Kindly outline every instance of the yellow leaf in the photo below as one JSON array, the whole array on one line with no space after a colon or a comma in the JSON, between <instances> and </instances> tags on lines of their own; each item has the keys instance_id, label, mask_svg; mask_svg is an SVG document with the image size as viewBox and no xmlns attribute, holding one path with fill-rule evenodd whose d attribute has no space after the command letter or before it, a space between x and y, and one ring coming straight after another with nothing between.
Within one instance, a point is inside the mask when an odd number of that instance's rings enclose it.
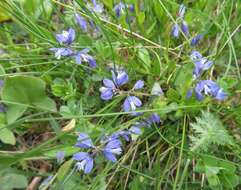
<instances>
[{"instance_id":1,"label":"yellow leaf","mask_svg":"<svg viewBox=\"0 0 241 190\"><path fill-rule=\"evenodd\" d=\"M62 131L66 131L64 132L72 130L75 126L76 123L75 119L72 119L66 126L62 128Z\"/></svg>"},{"instance_id":2,"label":"yellow leaf","mask_svg":"<svg viewBox=\"0 0 241 190\"><path fill-rule=\"evenodd\" d=\"M11 18L5 13L7 12L4 12L1 8L0 11L0 22L3 22L8 20Z\"/></svg>"}]
</instances>

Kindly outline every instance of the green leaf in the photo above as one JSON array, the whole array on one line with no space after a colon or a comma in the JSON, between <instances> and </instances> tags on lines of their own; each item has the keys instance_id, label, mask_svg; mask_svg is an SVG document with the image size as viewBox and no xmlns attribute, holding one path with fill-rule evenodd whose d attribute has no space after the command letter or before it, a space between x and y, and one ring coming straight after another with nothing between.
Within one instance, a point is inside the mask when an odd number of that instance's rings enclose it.
<instances>
[{"instance_id":1,"label":"green leaf","mask_svg":"<svg viewBox=\"0 0 241 190\"><path fill-rule=\"evenodd\" d=\"M16 141L15 137L13 133L10 129L6 128L6 121L5 114L2 114L1 112L0 117L0 139L3 143L8 144L15 145Z\"/></svg>"},{"instance_id":2,"label":"green leaf","mask_svg":"<svg viewBox=\"0 0 241 190\"><path fill-rule=\"evenodd\" d=\"M145 12L140 12L137 16L138 22L139 24L143 24L145 20Z\"/></svg>"},{"instance_id":3,"label":"green leaf","mask_svg":"<svg viewBox=\"0 0 241 190\"><path fill-rule=\"evenodd\" d=\"M142 66L144 66L146 70L150 70L148 68L150 67L151 61L150 56L148 50L144 48L140 48L138 51L138 55L140 59L144 62L144 65Z\"/></svg>"},{"instance_id":4,"label":"green leaf","mask_svg":"<svg viewBox=\"0 0 241 190\"><path fill-rule=\"evenodd\" d=\"M8 106L7 113L7 120L8 124L13 122L23 114L29 107L43 110L48 111L56 111L56 106L54 101L46 96L45 91L45 82L38 78L29 76L16 76L12 77L6 78L2 91L2 99L6 104Z\"/></svg>"},{"instance_id":5,"label":"green leaf","mask_svg":"<svg viewBox=\"0 0 241 190\"><path fill-rule=\"evenodd\" d=\"M199 118L197 118L197 122L191 124L192 130L193 128L194 135L190 137L192 144L191 150L194 151L208 151L211 145L231 145L233 144L233 140L231 136L229 135L227 130L226 130L221 122L218 117L214 115L209 112L202 112L202 116Z\"/></svg>"},{"instance_id":6,"label":"green leaf","mask_svg":"<svg viewBox=\"0 0 241 190\"><path fill-rule=\"evenodd\" d=\"M108 7L108 9L112 10L113 6L113 0L103 0L104 5L107 7Z\"/></svg>"},{"instance_id":7,"label":"green leaf","mask_svg":"<svg viewBox=\"0 0 241 190\"><path fill-rule=\"evenodd\" d=\"M60 182L61 181L63 180L65 176L68 172L70 169L72 165L73 161L71 158L70 160L66 161L59 169L57 173L57 178Z\"/></svg>"},{"instance_id":8,"label":"green leaf","mask_svg":"<svg viewBox=\"0 0 241 190\"><path fill-rule=\"evenodd\" d=\"M0 9L0 22L3 22L9 20L10 18L4 10L3 11L1 7Z\"/></svg>"},{"instance_id":9,"label":"green leaf","mask_svg":"<svg viewBox=\"0 0 241 190\"><path fill-rule=\"evenodd\" d=\"M15 145L16 141L15 137L12 131L5 127L6 126L1 124L0 127L0 139L3 143L13 145Z\"/></svg>"},{"instance_id":10,"label":"green leaf","mask_svg":"<svg viewBox=\"0 0 241 190\"><path fill-rule=\"evenodd\" d=\"M10 173L12 174L6 174L5 176L1 176L0 179L1 177L0 184L1 190L12 190L16 188L19 189L26 188L28 184L27 179L25 176L18 174Z\"/></svg>"}]
</instances>

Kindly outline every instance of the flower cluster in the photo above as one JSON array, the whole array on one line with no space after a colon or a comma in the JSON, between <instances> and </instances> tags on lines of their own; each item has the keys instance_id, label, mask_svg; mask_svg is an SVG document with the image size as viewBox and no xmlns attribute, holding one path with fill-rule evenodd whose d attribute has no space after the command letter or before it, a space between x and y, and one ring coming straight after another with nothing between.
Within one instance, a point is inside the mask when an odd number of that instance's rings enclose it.
<instances>
[{"instance_id":1,"label":"flower cluster","mask_svg":"<svg viewBox=\"0 0 241 190\"><path fill-rule=\"evenodd\" d=\"M184 18L185 17L186 7L182 4L179 8L177 21L176 22L173 26L172 29L172 36L175 38L179 38L180 34L180 31L182 31L185 35L186 36L188 37L189 35L189 30L188 25ZM203 36L202 34L198 34L192 38L191 41L191 46L193 46L197 45L199 41L203 38ZM181 21L181 25L180 27L180 23Z\"/></svg>"},{"instance_id":2,"label":"flower cluster","mask_svg":"<svg viewBox=\"0 0 241 190\"><path fill-rule=\"evenodd\" d=\"M222 100L226 99L227 95L223 90L223 89L219 87L219 85L215 82L211 80L202 80L198 82L195 87L194 90L196 96L199 101L204 99L204 95L208 95L213 97L217 100ZM193 89L190 89L188 93L188 97L190 97L192 95Z\"/></svg>"},{"instance_id":3,"label":"flower cluster","mask_svg":"<svg viewBox=\"0 0 241 190\"><path fill-rule=\"evenodd\" d=\"M127 4L129 5L122 3L124 2L119 2L121 3L116 4L114 8L112 9L114 10L116 15L118 18L124 13L125 13L126 9L129 9L130 12L134 12L134 5L132 4Z\"/></svg>"},{"instance_id":4,"label":"flower cluster","mask_svg":"<svg viewBox=\"0 0 241 190\"><path fill-rule=\"evenodd\" d=\"M68 57L70 56L75 58L77 64L82 64L83 62L87 62L91 68L95 68L97 65L95 60L92 56L88 54L89 50L87 48L80 51L74 51L70 46L73 42L75 39L75 30L71 28L69 28L66 32L65 30L60 34L56 34L56 39L62 47L54 48L50 48L50 50L54 52L57 59L59 59L62 57Z\"/></svg>"},{"instance_id":5,"label":"flower cluster","mask_svg":"<svg viewBox=\"0 0 241 190\"><path fill-rule=\"evenodd\" d=\"M220 88L218 84L215 82L211 80L201 80L200 78L203 72L204 71L208 70L213 64L213 61L208 60L207 58L202 56L202 54L197 51L192 51L190 57L193 62L195 66L194 70L193 71L193 76L194 80L197 80L196 87L195 85L194 89L190 89L187 94L187 98L189 98L192 96L193 92L195 92L196 98L200 101L204 99L204 95L207 95L212 97L216 99L217 100L222 100L226 99L227 95L222 88Z\"/></svg>"},{"instance_id":6,"label":"flower cluster","mask_svg":"<svg viewBox=\"0 0 241 190\"><path fill-rule=\"evenodd\" d=\"M73 154L73 158L76 162L76 168L78 171L82 170L85 174L90 173L93 168L94 164L94 160L95 158L98 154L102 154L108 161L117 162L117 156L122 154L123 150L122 149L122 143L121 139L123 139L127 142L131 141L132 139L132 135L141 135L142 133L142 128L145 127L149 127L153 124L158 125L160 122L160 117L156 114L152 114L150 117L145 120L141 121L137 123L133 126L128 129L125 129L114 133L109 136L105 136L101 138L100 145L96 147L90 137L86 134L81 132L78 136L77 143L74 145L82 149L86 149L90 152L80 152Z\"/></svg>"},{"instance_id":7,"label":"flower cluster","mask_svg":"<svg viewBox=\"0 0 241 190\"><path fill-rule=\"evenodd\" d=\"M189 98L192 96L193 92L195 92L196 98L200 101L204 99L204 95L207 95L212 97L216 99L217 100L224 100L227 96L227 95L223 90L223 89L219 87L217 83L211 80L201 80L200 78L203 72L207 70L213 65L213 61L208 60L207 58L202 56L202 54L195 50L193 52L192 50L190 57L195 66L193 72L193 78L195 82L196 80L196 85L195 87L190 89L187 94L187 98ZM184 34L187 36L189 35L188 27L186 21L185 23L184 16L186 11L186 7L182 4L179 9L178 15L178 19L176 20L180 19L181 21L181 28ZM179 36L179 27L178 23L174 24L174 25L172 29L172 36L176 38L180 37ZM191 43L190 44L191 46L195 46L203 37L203 35L199 34L197 35L191 39Z\"/></svg>"},{"instance_id":8,"label":"flower cluster","mask_svg":"<svg viewBox=\"0 0 241 190\"><path fill-rule=\"evenodd\" d=\"M117 157L122 154L123 150L122 148L124 143L132 141L137 137L142 134L144 128L160 124L161 120L158 114L154 113L147 118L140 120L136 122L128 128L115 132L110 135L102 137L97 147L86 133L79 133L75 146L86 150L74 154L73 158L76 162L75 167L78 171L80 170L87 174L91 172L94 166L95 158L99 155L103 155L108 161L117 162ZM144 87L144 81L140 80L136 81L132 88L128 90L124 87L129 81L129 76L124 70L112 71L111 70L112 78L104 78L103 85L99 90L101 99L107 101L113 99L113 97L120 95L125 97L123 104L123 110L126 112L132 111L134 116L139 115L134 111L142 106L142 102L137 95L143 95L144 93L135 92ZM195 50L191 52L190 58L195 66L193 72L193 78L195 82L195 87L189 90L187 96L191 97L194 91L199 101L204 99L204 94L213 97L218 100L224 100L228 95L219 87L217 83L211 80L201 80L202 73L211 68L214 63L197 51ZM75 59L77 64L81 64L85 62L89 63L89 66L93 68L96 67L96 60L89 54L89 49L84 49L80 51L74 51L71 47L71 45L75 39L75 31L71 28L67 31L63 31L62 34L57 34L56 38L61 46L60 48L51 48L50 50L55 52L55 57L59 59L63 56L64 57L73 56ZM186 10L185 6L181 5L179 9L177 23L173 25L172 34L175 38L179 38L180 33L179 27L186 36L189 36L188 26L184 18ZM114 10L117 17L120 17L127 8L132 12L134 11L134 5L126 5L121 2L114 7ZM88 32L88 24L95 26L93 22L89 22L78 14L75 14L77 24L79 25L84 32ZM103 10L103 5L97 3L96 0L92 0L92 2L90 10L96 13L101 13ZM191 46L195 46L203 37L200 33L191 40ZM57 159L58 163L62 163L64 159L64 152L57 152ZM162 95L163 93L161 88L158 86L153 90L152 95Z\"/></svg>"},{"instance_id":9,"label":"flower cluster","mask_svg":"<svg viewBox=\"0 0 241 190\"><path fill-rule=\"evenodd\" d=\"M129 78L126 72L125 71L121 71L117 73L117 76L113 70L112 73L112 80L106 78L103 80L103 84L104 86L100 88L101 95L101 99L105 100L109 100L113 98L114 95L120 94L126 94L127 96L123 104L123 108L125 112L134 111L135 111L137 107L141 107L142 105L142 103L140 99L132 94L134 94L136 89L137 90L142 89L144 86L144 81L140 80L138 80L130 91L123 91L122 92L121 87L128 82Z\"/></svg>"},{"instance_id":10,"label":"flower cluster","mask_svg":"<svg viewBox=\"0 0 241 190\"><path fill-rule=\"evenodd\" d=\"M195 68L193 72L193 76L195 80L196 79L200 77L203 71L207 70L213 65L213 61L209 61L206 57L204 57L197 51L192 51L190 57L194 64L195 64Z\"/></svg>"},{"instance_id":11,"label":"flower cluster","mask_svg":"<svg viewBox=\"0 0 241 190\"><path fill-rule=\"evenodd\" d=\"M184 19L185 14L186 10L186 7L182 4L179 9L178 14L178 16L177 23L174 24L172 28L172 36L176 38L179 38L180 32L180 27L182 31L187 37L189 35L189 31L188 26L185 20ZM179 20L181 23L181 28L179 25Z\"/></svg>"}]
</instances>

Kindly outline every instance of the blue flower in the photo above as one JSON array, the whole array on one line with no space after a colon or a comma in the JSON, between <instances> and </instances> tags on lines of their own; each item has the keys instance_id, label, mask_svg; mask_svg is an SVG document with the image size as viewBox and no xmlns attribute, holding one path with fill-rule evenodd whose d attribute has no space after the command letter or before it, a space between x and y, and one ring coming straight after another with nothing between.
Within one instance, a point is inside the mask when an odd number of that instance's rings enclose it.
<instances>
[{"instance_id":1,"label":"blue flower","mask_svg":"<svg viewBox=\"0 0 241 190\"><path fill-rule=\"evenodd\" d=\"M96 2L96 0L92 0L92 3L94 7L92 10L96 13L102 13L103 11L103 5Z\"/></svg>"},{"instance_id":2,"label":"blue flower","mask_svg":"<svg viewBox=\"0 0 241 190\"><path fill-rule=\"evenodd\" d=\"M76 164L77 170L79 170L80 172L80 170L84 171L85 174L90 173L93 168L93 166L94 162L92 157L89 153L83 152L78 152L80 153L76 153L73 155L73 159L78 162Z\"/></svg>"},{"instance_id":3,"label":"blue flower","mask_svg":"<svg viewBox=\"0 0 241 190\"><path fill-rule=\"evenodd\" d=\"M219 87L219 85L215 82L211 80L202 80L197 83L194 89L196 96L196 97L199 101L203 99L205 94L206 95L211 96L218 100L223 100L227 98L227 94L223 91L223 89Z\"/></svg>"},{"instance_id":4,"label":"blue flower","mask_svg":"<svg viewBox=\"0 0 241 190\"><path fill-rule=\"evenodd\" d=\"M73 51L69 48L51 48L48 50L55 52L55 56L58 60L59 59L63 56L63 57L67 57L73 55Z\"/></svg>"},{"instance_id":5,"label":"blue flower","mask_svg":"<svg viewBox=\"0 0 241 190\"><path fill-rule=\"evenodd\" d=\"M94 146L92 141L88 135L84 133L80 133L77 140L77 143L74 145L80 148L93 148L96 146Z\"/></svg>"},{"instance_id":6,"label":"blue flower","mask_svg":"<svg viewBox=\"0 0 241 190\"><path fill-rule=\"evenodd\" d=\"M109 160L113 162L116 162L117 160L116 155L120 155L122 152L121 146L121 142L117 139L112 139L114 140L110 140L105 146L103 150L103 153L107 160Z\"/></svg>"},{"instance_id":7,"label":"blue flower","mask_svg":"<svg viewBox=\"0 0 241 190\"><path fill-rule=\"evenodd\" d=\"M4 104L2 103L0 103L0 113L5 113L7 110Z\"/></svg>"},{"instance_id":8,"label":"blue flower","mask_svg":"<svg viewBox=\"0 0 241 190\"><path fill-rule=\"evenodd\" d=\"M57 41L62 44L62 43L68 45L69 45L74 41L75 37L75 33L74 29L71 28L67 31L64 30L62 33L63 34L57 34L56 37Z\"/></svg>"},{"instance_id":9,"label":"blue flower","mask_svg":"<svg viewBox=\"0 0 241 190\"><path fill-rule=\"evenodd\" d=\"M112 78L114 82L117 87L120 87L128 82L129 78L127 73L123 71L121 71L117 73L117 77L116 75L113 71L112 74Z\"/></svg>"},{"instance_id":10,"label":"blue flower","mask_svg":"<svg viewBox=\"0 0 241 190\"><path fill-rule=\"evenodd\" d=\"M188 26L186 22L187 21L182 21L182 23L181 27L184 34L188 36L189 35L189 31Z\"/></svg>"},{"instance_id":11,"label":"blue flower","mask_svg":"<svg viewBox=\"0 0 241 190\"><path fill-rule=\"evenodd\" d=\"M4 80L0 80L0 88L2 88L4 84Z\"/></svg>"},{"instance_id":12,"label":"blue flower","mask_svg":"<svg viewBox=\"0 0 241 190\"><path fill-rule=\"evenodd\" d=\"M143 88L144 86L144 81L140 80L138 80L135 84L133 88L133 90L138 90Z\"/></svg>"},{"instance_id":13,"label":"blue flower","mask_svg":"<svg viewBox=\"0 0 241 190\"><path fill-rule=\"evenodd\" d=\"M121 2L119 3L118 4L114 6L113 10L115 11L117 17L120 17L123 12L124 12L125 8L125 4Z\"/></svg>"},{"instance_id":14,"label":"blue flower","mask_svg":"<svg viewBox=\"0 0 241 190\"><path fill-rule=\"evenodd\" d=\"M105 100L109 100L112 99L113 95L115 94L117 89L128 82L129 78L126 72L122 71L123 72L118 72L117 77L116 75L113 71L112 74L112 80L108 79L107 78L103 80L103 82L104 86L99 89L101 93L101 99Z\"/></svg>"},{"instance_id":15,"label":"blue flower","mask_svg":"<svg viewBox=\"0 0 241 190\"><path fill-rule=\"evenodd\" d=\"M174 24L172 28L172 36L176 38L180 37L179 36L179 28L178 24Z\"/></svg>"},{"instance_id":16,"label":"blue flower","mask_svg":"<svg viewBox=\"0 0 241 190\"><path fill-rule=\"evenodd\" d=\"M179 8L178 16L182 18L184 18L185 12L186 12L186 8L182 3Z\"/></svg>"},{"instance_id":17,"label":"blue flower","mask_svg":"<svg viewBox=\"0 0 241 190\"><path fill-rule=\"evenodd\" d=\"M137 126L132 126L129 130L131 134L139 135L143 134L142 133L141 127Z\"/></svg>"},{"instance_id":18,"label":"blue flower","mask_svg":"<svg viewBox=\"0 0 241 190\"><path fill-rule=\"evenodd\" d=\"M78 52L75 56L76 62L78 64L82 64L82 62L86 62L90 64L88 65L92 68L96 68L97 66L95 59L90 55L88 54L89 50L90 49L87 48L83 49L84 50Z\"/></svg>"},{"instance_id":19,"label":"blue flower","mask_svg":"<svg viewBox=\"0 0 241 190\"><path fill-rule=\"evenodd\" d=\"M148 119L148 121L152 124L159 124L161 121L160 116L158 114L154 113L152 114L151 115Z\"/></svg>"},{"instance_id":20,"label":"blue flower","mask_svg":"<svg viewBox=\"0 0 241 190\"><path fill-rule=\"evenodd\" d=\"M122 14L123 14L126 8L129 9L130 12L134 12L134 8L135 9L133 4L127 5L123 4L125 3L119 2L121 3L116 4L113 9L115 12L118 19L121 15Z\"/></svg>"},{"instance_id":21,"label":"blue flower","mask_svg":"<svg viewBox=\"0 0 241 190\"><path fill-rule=\"evenodd\" d=\"M111 139L119 139L120 137L124 138L125 141L129 142L130 140L130 132L127 130L122 130L117 132L116 132L111 135L110 138Z\"/></svg>"},{"instance_id":22,"label":"blue flower","mask_svg":"<svg viewBox=\"0 0 241 190\"><path fill-rule=\"evenodd\" d=\"M195 46L197 43L198 45L198 43L203 37L203 35L199 34L197 35L196 36L192 38L191 42L191 46Z\"/></svg>"},{"instance_id":23,"label":"blue flower","mask_svg":"<svg viewBox=\"0 0 241 190\"><path fill-rule=\"evenodd\" d=\"M193 73L193 75L194 79L199 78L203 71L204 71L209 69L213 64L213 62L208 60L207 58L203 57L202 56L198 51L193 51L190 56L191 60L194 62L195 66Z\"/></svg>"},{"instance_id":24,"label":"blue flower","mask_svg":"<svg viewBox=\"0 0 241 190\"><path fill-rule=\"evenodd\" d=\"M127 96L127 97L124 102L123 107L124 111L127 112L131 111L135 111L137 107L141 107L142 105L142 103L140 99L135 96Z\"/></svg>"},{"instance_id":25,"label":"blue flower","mask_svg":"<svg viewBox=\"0 0 241 190\"><path fill-rule=\"evenodd\" d=\"M83 17L76 13L75 15L76 21L77 23L84 32L87 32L87 22L84 17Z\"/></svg>"},{"instance_id":26,"label":"blue flower","mask_svg":"<svg viewBox=\"0 0 241 190\"><path fill-rule=\"evenodd\" d=\"M64 161L65 153L62 151L58 151L56 154L57 162L60 164Z\"/></svg>"},{"instance_id":27,"label":"blue flower","mask_svg":"<svg viewBox=\"0 0 241 190\"><path fill-rule=\"evenodd\" d=\"M130 6L129 4L129 8L130 12L134 12L135 11L135 7L132 3Z\"/></svg>"}]
</instances>

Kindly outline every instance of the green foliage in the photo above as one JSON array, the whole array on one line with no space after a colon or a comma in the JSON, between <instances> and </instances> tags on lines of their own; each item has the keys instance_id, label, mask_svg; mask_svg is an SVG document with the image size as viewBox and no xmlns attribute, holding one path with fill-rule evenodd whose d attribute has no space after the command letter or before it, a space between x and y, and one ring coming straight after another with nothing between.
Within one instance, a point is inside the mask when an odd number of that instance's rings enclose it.
<instances>
[{"instance_id":1,"label":"green foliage","mask_svg":"<svg viewBox=\"0 0 241 190\"><path fill-rule=\"evenodd\" d=\"M27 179L24 175L12 173L6 173L6 174L1 176L0 174L0 184L1 190L9 190L18 189L22 189L26 188L28 183Z\"/></svg>"},{"instance_id":2,"label":"green foliage","mask_svg":"<svg viewBox=\"0 0 241 190\"><path fill-rule=\"evenodd\" d=\"M206 151L204 152L211 151L212 144L213 145L232 145L233 141L227 130L225 128L219 118L213 114L209 112L204 112L203 110L201 117L197 118L196 119L196 123L191 123L191 126L193 131L193 135L191 137L190 135L191 143L191 150L194 151Z\"/></svg>"},{"instance_id":3,"label":"green foliage","mask_svg":"<svg viewBox=\"0 0 241 190\"><path fill-rule=\"evenodd\" d=\"M236 166L232 163L226 161L222 161L214 157L203 156L198 162L194 170L201 173L205 173L206 176L209 184L214 190L223 189L232 189L236 187L239 183L239 178L236 174Z\"/></svg>"},{"instance_id":4,"label":"green foliage","mask_svg":"<svg viewBox=\"0 0 241 190\"><path fill-rule=\"evenodd\" d=\"M48 111L52 111L52 112L56 111L56 106L54 101L48 97L46 96L45 89L45 82L38 78L26 76L13 76L15 77L10 77L6 78L2 91L2 99L6 104L8 106L7 115L7 122L10 123L14 122L17 119L29 108L36 108L42 110Z\"/></svg>"},{"instance_id":5,"label":"green foliage","mask_svg":"<svg viewBox=\"0 0 241 190\"><path fill-rule=\"evenodd\" d=\"M92 0L59 1L55 0L0 0L0 79L5 81L1 94L1 101L8 111L0 113L0 190L25 189L35 176L43 176L42 180L39 184L39 190L100 190L117 189L144 190L154 189L177 190L211 190L240 189L240 170L241 108L240 95L241 83L240 79L241 37L240 33L241 1L189 0L180 1L156 0L97 0L97 3L102 3L105 10L101 13L92 12ZM144 133L140 136L132 134L132 143L123 143L123 155L118 156L118 163L107 163L101 152L74 147L79 132L89 133L96 146L103 136L112 134L113 132L128 128L145 119L153 112L158 113L162 120L161 125L141 128ZM194 95L187 100L187 91L198 82L193 77L194 65L190 58L190 54L193 50L197 50L214 62L213 67L201 74L200 79L204 80L209 79L215 80L229 94L226 101L216 101L207 97L202 101L197 101ZM111 69L126 70L129 75L129 82L122 86L123 94L115 95L111 101L101 101L99 89L104 78L111 78ZM75 64L74 57L56 59L53 52L48 49L53 47L68 47L77 52L89 47L89 54L96 59L98 67L94 70L85 63L79 65ZM98 155L91 173L85 176L82 171L76 172L72 155L80 151L87 151L91 154ZM172 37L171 32L174 21L181 23L181 19L176 16L181 2L187 7L184 19L189 27L189 35L185 37L182 33L178 39ZM135 116L124 113L122 105L127 93L138 96L143 104L141 110L143 114ZM54 36L71 27L76 31L75 41L71 45L59 44ZM118 19L113 9L118 2L134 4L134 11L124 10ZM83 31L76 22L75 13L82 15L88 23L88 32ZM129 92L137 79L145 82L144 89ZM190 46L190 40L197 34L203 34L204 38L195 46ZM57 151L62 151L66 154L62 164L56 162ZM48 176L53 176L52 180L45 186L40 184ZM46 164L50 167L44 173L40 168ZM202 112L201 116L194 120Z\"/></svg>"},{"instance_id":6,"label":"green foliage","mask_svg":"<svg viewBox=\"0 0 241 190\"><path fill-rule=\"evenodd\" d=\"M15 145L16 141L15 137L13 133L10 129L6 128L6 122L5 115L1 114L0 115L0 139L3 143L8 144Z\"/></svg>"}]
</instances>

